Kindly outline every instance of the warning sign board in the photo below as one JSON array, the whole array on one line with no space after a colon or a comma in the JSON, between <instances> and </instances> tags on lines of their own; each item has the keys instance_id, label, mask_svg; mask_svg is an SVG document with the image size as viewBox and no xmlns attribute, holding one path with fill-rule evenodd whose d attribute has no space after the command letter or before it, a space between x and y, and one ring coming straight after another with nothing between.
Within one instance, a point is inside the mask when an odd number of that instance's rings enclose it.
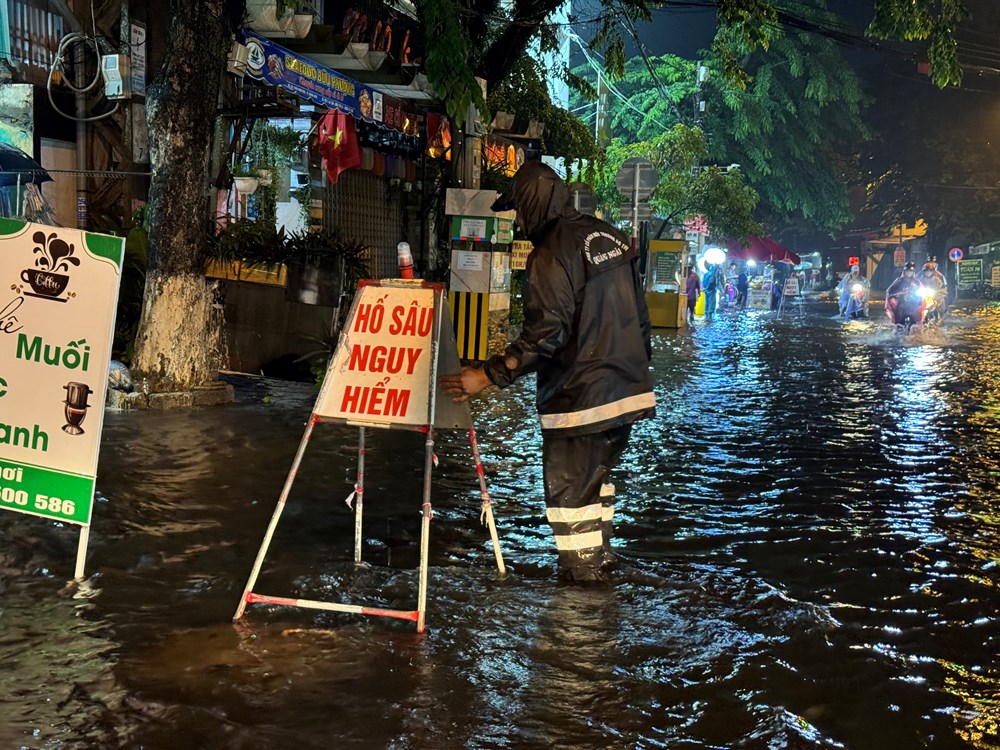
<instances>
[{"instance_id":1,"label":"warning sign board","mask_svg":"<svg viewBox=\"0 0 1000 750\"><path fill-rule=\"evenodd\" d=\"M533 249L533 244L529 241L520 240L512 242L511 270L525 270L528 257Z\"/></svg>"},{"instance_id":2,"label":"warning sign board","mask_svg":"<svg viewBox=\"0 0 1000 750\"><path fill-rule=\"evenodd\" d=\"M423 632L427 606L429 529L432 516L431 475L435 464L435 428L467 428L480 482L481 515L489 529L500 574L505 573L490 501L467 402L455 403L441 389L437 376L461 372L442 284L394 279L379 282L362 281L326 375L324 385L307 425L233 619L240 620L248 604L262 603L384 617L415 621L418 632ZM357 482L346 502L355 509L355 564L361 564L364 488L365 426L422 429L425 450L417 608L413 610L378 608L352 604L259 594L254 589L275 530L281 516L315 425L325 419L340 420L359 427Z\"/></svg>"},{"instance_id":3,"label":"warning sign board","mask_svg":"<svg viewBox=\"0 0 1000 750\"><path fill-rule=\"evenodd\" d=\"M471 417L467 403L456 404L431 379L435 337L439 336L437 371L442 374L460 372L460 366L452 328L442 291L433 285L417 281L411 283L395 282L393 286L368 284L359 289L327 372L314 412L317 416L352 423L416 428L432 423L437 427L471 427Z\"/></svg>"},{"instance_id":4,"label":"warning sign board","mask_svg":"<svg viewBox=\"0 0 1000 750\"><path fill-rule=\"evenodd\" d=\"M784 290L783 292L784 296L799 296L800 292L799 287L799 281L797 276L792 275L787 278L784 283Z\"/></svg>"}]
</instances>

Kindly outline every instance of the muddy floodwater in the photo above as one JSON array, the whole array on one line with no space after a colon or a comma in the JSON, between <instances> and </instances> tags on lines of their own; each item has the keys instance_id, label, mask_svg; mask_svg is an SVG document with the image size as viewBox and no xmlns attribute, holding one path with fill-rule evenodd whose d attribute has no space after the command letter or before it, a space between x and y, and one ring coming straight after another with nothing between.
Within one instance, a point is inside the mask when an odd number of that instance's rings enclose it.
<instances>
[{"instance_id":1,"label":"muddy floodwater","mask_svg":"<svg viewBox=\"0 0 1000 750\"><path fill-rule=\"evenodd\" d=\"M654 336L658 417L639 425L614 481L619 494L618 549L628 560L610 586L583 588L556 583L554 547L543 514L539 433L530 381L473 403L509 574L498 577L487 533L479 524L479 492L465 434L442 434L435 476L427 634L417 636L412 623L254 604L238 626L230 622L316 395L307 385L244 381L236 406L165 413L109 413L106 418L86 582L67 589L76 549L76 529L29 516L0 512L0 750L102 748L420 748L992 748L1000 745L1000 527L1000 308L971 304L955 312L944 329L902 342L880 321L843 323L830 318L835 308L812 303L778 321L752 312ZM354 482L356 430L322 425L314 436L256 588L266 594L407 609L415 607L423 437L397 430L368 432L363 567L353 565L353 515L344 502Z\"/></svg>"}]
</instances>

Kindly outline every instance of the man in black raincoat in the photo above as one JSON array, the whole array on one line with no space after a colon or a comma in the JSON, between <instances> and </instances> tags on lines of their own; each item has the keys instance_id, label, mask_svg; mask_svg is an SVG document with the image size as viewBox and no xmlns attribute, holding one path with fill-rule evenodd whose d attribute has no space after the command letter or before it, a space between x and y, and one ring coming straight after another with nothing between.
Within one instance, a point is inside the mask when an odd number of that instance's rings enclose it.
<instances>
[{"instance_id":1,"label":"man in black raincoat","mask_svg":"<svg viewBox=\"0 0 1000 750\"><path fill-rule=\"evenodd\" d=\"M650 374L650 323L638 273L636 253L618 229L573 209L568 189L555 172L544 164L531 162L521 167L510 190L493 205L493 211L516 209L517 224L535 246L527 261L524 295L525 322L519 338L480 368L464 368L461 374L442 378L443 387L460 402L491 384L504 388L521 376L537 371L537 404L543 436L543 462L547 517L554 533L559 556L560 576L569 581L601 581L615 559L610 548L615 488L607 479L626 447L633 423L654 414L655 401Z\"/></svg>"}]
</instances>

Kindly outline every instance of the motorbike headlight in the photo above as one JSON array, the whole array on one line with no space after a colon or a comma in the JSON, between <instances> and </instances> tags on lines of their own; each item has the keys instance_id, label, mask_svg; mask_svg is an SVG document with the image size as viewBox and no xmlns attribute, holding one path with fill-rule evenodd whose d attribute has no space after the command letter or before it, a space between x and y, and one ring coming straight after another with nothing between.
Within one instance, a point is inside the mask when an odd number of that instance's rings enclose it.
<instances>
[{"instance_id":1,"label":"motorbike headlight","mask_svg":"<svg viewBox=\"0 0 1000 750\"><path fill-rule=\"evenodd\" d=\"M853 284L852 291L855 293L859 293L863 292L863 285L859 284L855 284L854 286Z\"/></svg>"},{"instance_id":2,"label":"motorbike headlight","mask_svg":"<svg viewBox=\"0 0 1000 750\"><path fill-rule=\"evenodd\" d=\"M925 299L929 298L934 297L935 291L928 287L920 286L917 290L917 295Z\"/></svg>"}]
</instances>

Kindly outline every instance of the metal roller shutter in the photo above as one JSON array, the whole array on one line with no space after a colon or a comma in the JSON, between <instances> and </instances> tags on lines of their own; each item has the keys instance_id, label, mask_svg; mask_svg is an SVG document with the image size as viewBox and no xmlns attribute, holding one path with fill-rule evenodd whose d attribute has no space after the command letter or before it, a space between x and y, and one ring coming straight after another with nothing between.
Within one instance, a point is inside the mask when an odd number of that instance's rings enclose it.
<instances>
[{"instance_id":1,"label":"metal roller shutter","mask_svg":"<svg viewBox=\"0 0 1000 750\"><path fill-rule=\"evenodd\" d=\"M328 231L338 231L348 237L363 242L371 248L366 259L371 277L377 279L394 277L398 275L397 262L397 244L405 235L403 224L402 192L398 186L391 186L388 179L371 172L353 169L342 172L336 184L327 186L324 197L323 227Z\"/></svg>"}]
</instances>

